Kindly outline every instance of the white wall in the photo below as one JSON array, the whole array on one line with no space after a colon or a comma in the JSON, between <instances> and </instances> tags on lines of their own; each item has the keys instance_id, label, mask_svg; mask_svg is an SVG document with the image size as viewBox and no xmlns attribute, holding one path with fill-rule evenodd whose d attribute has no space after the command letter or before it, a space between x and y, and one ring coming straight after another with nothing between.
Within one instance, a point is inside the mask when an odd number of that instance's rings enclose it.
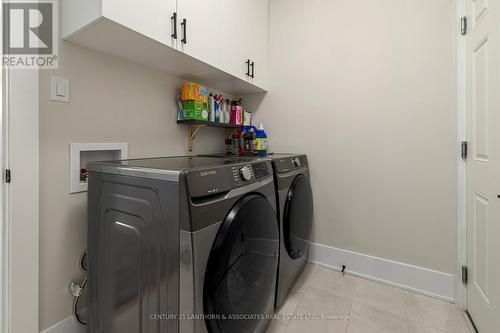
<instances>
[{"instance_id":1,"label":"white wall","mask_svg":"<svg viewBox=\"0 0 500 333\"><path fill-rule=\"evenodd\" d=\"M313 240L318 243L448 273L455 274L456 168L456 122L453 85L454 79L453 46L454 0L333 0L270 0L270 92L264 97L253 97L247 104L258 109L255 119L266 125L272 151L305 152L309 155L315 199L315 220Z\"/></svg>"},{"instance_id":2,"label":"white wall","mask_svg":"<svg viewBox=\"0 0 500 333\"><path fill-rule=\"evenodd\" d=\"M177 106L175 100L175 92L180 86L179 80L165 74L145 68L68 43L63 42L60 51L60 69L51 71L40 71L40 299L39 303L40 319L40 331L62 320L71 314L72 298L67 289L72 280L81 281L82 275L78 266L78 259L86 244L86 193L69 195L69 142L129 142L129 158L187 154L187 128L176 124ZM193 154L200 152L217 152L224 149L224 135L222 129L203 129L195 140ZM70 79L70 103L50 102L49 85L51 74Z\"/></svg>"}]
</instances>

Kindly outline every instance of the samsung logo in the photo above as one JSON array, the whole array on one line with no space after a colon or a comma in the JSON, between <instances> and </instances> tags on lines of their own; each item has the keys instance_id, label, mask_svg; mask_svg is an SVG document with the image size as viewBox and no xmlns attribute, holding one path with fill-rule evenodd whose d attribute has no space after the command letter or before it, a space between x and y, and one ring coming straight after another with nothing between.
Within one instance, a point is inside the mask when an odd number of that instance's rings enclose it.
<instances>
[{"instance_id":1,"label":"samsung logo","mask_svg":"<svg viewBox=\"0 0 500 333\"><path fill-rule=\"evenodd\" d=\"M209 171L204 171L200 172L200 176L203 177L212 175L216 175L216 170L207 170Z\"/></svg>"}]
</instances>

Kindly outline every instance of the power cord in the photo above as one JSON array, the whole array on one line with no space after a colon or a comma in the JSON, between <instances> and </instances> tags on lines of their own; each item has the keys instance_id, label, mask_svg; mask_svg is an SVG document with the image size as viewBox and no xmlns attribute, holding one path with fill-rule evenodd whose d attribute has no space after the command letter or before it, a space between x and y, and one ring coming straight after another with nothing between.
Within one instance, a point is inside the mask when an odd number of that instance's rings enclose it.
<instances>
[{"instance_id":1,"label":"power cord","mask_svg":"<svg viewBox=\"0 0 500 333\"><path fill-rule=\"evenodd\" d=\"M81 296L85 287L87 283L87 277L86 275L82 283L71 282L69 289L71 294L75 297L73 304L73 312L78 322L82 325L87 325L87 323L83 321L78 312L78 307ZM79 265L81 270L86 274L88 266L87 257L87 251L85 250L82 254L79 261Z\"/></svg>"}]
</instances>

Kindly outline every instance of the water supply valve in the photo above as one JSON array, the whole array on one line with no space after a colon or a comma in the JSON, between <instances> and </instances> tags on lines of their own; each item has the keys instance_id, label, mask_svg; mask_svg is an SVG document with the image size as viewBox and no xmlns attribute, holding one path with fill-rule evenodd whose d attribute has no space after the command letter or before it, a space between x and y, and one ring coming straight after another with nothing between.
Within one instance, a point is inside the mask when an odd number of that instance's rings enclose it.
<instances>
[{"instance_id":1,"label":"water supply valve","mask_svg":"<svg viewBox=\"0 0 500 333\"><path fill-rule=\"evenodd\" d=\"M70 292L73 296L74 297L76 298L81 296L83 289L83 287L79 284L75 282L71 282L70 287L69 285Z\"/></svg>"}]
</instances>

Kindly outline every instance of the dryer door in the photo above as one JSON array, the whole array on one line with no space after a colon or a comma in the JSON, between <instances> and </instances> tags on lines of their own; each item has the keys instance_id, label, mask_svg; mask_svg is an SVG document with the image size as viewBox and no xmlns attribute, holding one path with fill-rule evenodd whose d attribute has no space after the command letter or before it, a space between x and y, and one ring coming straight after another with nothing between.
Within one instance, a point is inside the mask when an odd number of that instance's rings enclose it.
<instances>
[{"instance_id":1,"label":"dryer door","mask_svg":"<svg viewBox=\"0 0 500 333\"><path fill-rule=\"evenodd\" d=\"M303 175L298 175L293 181L290 187L285 204L283 218L283 228L284 244L289 256L293 259L301 258L302 257L307 258L309 247L310 236L313 218L313 196L309 178Z\"/></svg>"},{"instance_id":2,"label":"dryer door","mask_svg":"<svg viewBox=\"0 0 500 333\"><path fill-rule=\"evenodd\" d=\"M254 331L262 320L258 318L249 318L244 316L259 314L272 314L273 310L278 261L279 243L279 231L275 211L269 201L262 196L252 194L241 199L236 203L226 217L219 230L208 260L204 284L204 307L207 327L210 333L250 333Z\"/></svg>"}]
</instances>

